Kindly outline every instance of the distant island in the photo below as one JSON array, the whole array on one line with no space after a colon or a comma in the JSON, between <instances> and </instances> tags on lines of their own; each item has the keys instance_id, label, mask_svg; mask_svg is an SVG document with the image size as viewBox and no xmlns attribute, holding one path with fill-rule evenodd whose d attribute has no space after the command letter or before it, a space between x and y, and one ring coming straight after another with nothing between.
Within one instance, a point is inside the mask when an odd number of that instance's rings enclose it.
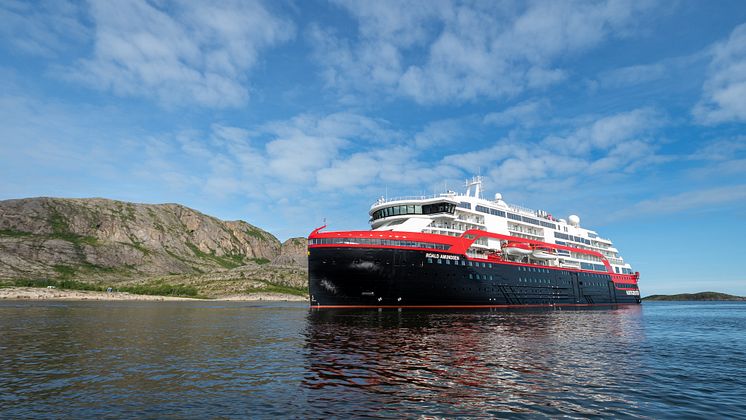
<instances>
[{"instance_id":1,"label":"distant island","mask_svg":"<svg viewBox=\"0 0 746 420\"><path fill-rule=\"evenodd\" d=\"M668 295L651 295L643 298L644 301L746 301L746 297L736 296L728 294L708 291L708 292L691 293Z\"/></svg>"}]
</instances>

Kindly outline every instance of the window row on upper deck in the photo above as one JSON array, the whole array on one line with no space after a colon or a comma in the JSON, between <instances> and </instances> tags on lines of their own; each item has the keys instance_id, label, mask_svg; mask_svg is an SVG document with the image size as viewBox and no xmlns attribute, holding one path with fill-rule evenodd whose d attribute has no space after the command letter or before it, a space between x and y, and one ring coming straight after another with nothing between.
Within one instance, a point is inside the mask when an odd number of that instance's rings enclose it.
<instances>
[{"instance_id":1,"label":"window row on upper deck","mask_svg":"<svg viewBox=\"0 0 746 420\"><path fill-rule=\"evenodd\" d=\"M557 229L556 224L540 220L535 219L528 217L512 213L507 213L507 217L510 219L535 225L549 228L553 229Z\"/></svg>"},{"instance_id":2,"label":"window row on upper deck","mask_svg":"<svg viewBox=\"0 0 746 420\"><path fill-rule=\"evenodd\" d=\"M499 210L480 205L476 205L475 210L483 213L501 217L506 217L510 219L535 225L549 228L557 230L556 224L512 213L507 213L501 210ZM459 206L465 208L469 208L471 207ZM470 204L468 203L461 203L464 204Z\"/></svg>"},{"instance_id":3,"label":"window row on upper deck","mask_svg":"<svg viewBox=\"0 0 746 420\"><path fill-rule=\"evenodd\" d=\"M471 209L471 203L467 202L461 202L456 205L449 203L438 203L426 205L407 205L393 206L378 210L372 214L373 220L385 217L398 215L421 214L449 213L453 214L456 207L467 209ZM506 217L510 219L556 230L558 226L553 223L524 216L513 213L507 213L504 211L480 205L476 205L475 210L479 212L505 218Z\"/></svg>"},{"instance_id":4,"label":"window row on upper deck","mask_svg":"<svg viewBox=\"0 0 746 420\"><path fill-rule=\"evenodd\" d=\"M444 202L440 203L437 203L421 205L404 205L392 206L377 210L372 215L373 220L391 216L404 215L425 215L443 213L453 214L455 210L456 205L451 203Z\"/></svg>"},{"instance_id":5,"label":"window row on upper deck","mask_svg":"<svg viewBox=\"0 0 746 420\"><path fill-rule=\"evenodd\" d=\"M602 264L594 264L583 262L580 263L581 269L599 271L607 272L607 268Z\"/></svg>"},{"instance_id":6,"label":"window row on upper deck","mask_svg":"<svg viewBox=\"0 0 746 420\"><path fill-rule=\"evenodd\" d=\"M556 238L557 238L574 241L575 242L582 243L587 245L591 245L591 241L587 239L576 236L566 234L558 232L554 232L555 239Z\"/></svg>"}]
</instances>

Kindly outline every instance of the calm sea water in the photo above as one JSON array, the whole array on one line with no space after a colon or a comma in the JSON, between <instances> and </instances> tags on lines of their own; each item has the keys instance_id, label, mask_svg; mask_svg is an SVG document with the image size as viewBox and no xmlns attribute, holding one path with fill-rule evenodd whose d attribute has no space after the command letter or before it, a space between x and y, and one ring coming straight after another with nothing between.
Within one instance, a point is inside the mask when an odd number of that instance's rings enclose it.
<instances>
[{"instance_id":1,"label":"calm sea water","mask_svg":"<svg viewBox=\"0 0 746 420\"><path fill-rule=\"evenodd\" d=\"M4 302L0 302L0 418L55 417L172 417L185 418L244 417L373 417L606 416L654 418L671 417L746 417L746 303L651 303L618 309L515 311L311 311L303 304L100 302Z\"/></svg>"}]
</instances>

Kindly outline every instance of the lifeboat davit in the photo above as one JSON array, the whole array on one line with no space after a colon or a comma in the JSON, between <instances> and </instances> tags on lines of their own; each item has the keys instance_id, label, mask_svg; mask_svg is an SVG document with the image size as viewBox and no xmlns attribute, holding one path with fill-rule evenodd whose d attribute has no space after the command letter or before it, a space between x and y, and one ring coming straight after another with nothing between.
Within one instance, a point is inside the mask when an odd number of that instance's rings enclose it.
<instances>
[{"instance_id":1,"label":"lifeboat davit","mask_svg":"<svg viewBox=\"0 0 746 420\"><path fill-rule=\"evenodd\" d=\"M537 247L533 250L531 254L531 258L538 260L553 260L559 258L553 252L550 248Z\"/></svg>"},{"instance_id":2,"label":"lifeboat davit","mask_svg":"<svg viewBox=\"0 0 746 420\"><path fill-rule=\"evenodd\" d=\"M503 252L508 255L515 256L526 256L532 254L532 249L530 245L526 243L514 242L507 242L502 248Z\"/></svg>"}]
</instances>

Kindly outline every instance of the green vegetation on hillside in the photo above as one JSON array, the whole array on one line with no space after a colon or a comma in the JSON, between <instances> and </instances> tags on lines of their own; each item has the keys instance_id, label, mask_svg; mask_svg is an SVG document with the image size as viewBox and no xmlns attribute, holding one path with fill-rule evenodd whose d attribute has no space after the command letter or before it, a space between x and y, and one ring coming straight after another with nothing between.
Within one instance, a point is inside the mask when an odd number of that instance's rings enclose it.
<instances>
[{"instance_id":1,"label":"green vegetation on hillside","mask_svg":"<svg viewBox=\"0 0 746 420\"><path fill-rule=\"evenodd\" d=\"M99 291L104 291L106 289L96 285L69 279L56 280L50 279L18 279L14 280L11 280L9 286L22 287L32 287L45 288L49 286L61 289L76 290Z\"/></svg>"},{"instance_id":2,"label":"green vegetation on hillside","mask_svg":"<svg viewBox=\"0 0 746 420\"><path fill-rule=\"evenodd\" d=\"M53 207L48 207L50 214L48 222L52 229L53 233L48 237L51 239L61 239L72 243L80 254L82 245L85 244L93 246L97 245L98 240L94 237L78 235L78 234L71 232L68 222L62 214Z\"/></svg>"},{"instance_id":3,"label":"green vegetation on hillside","mask_svg":"<svg viewBox=\"0 0 746 420\"><path fill-rule=\"evenodd\" d=\"M31 236L32 234L28 232L24 232L10 229L0 229L0 236L17 237L24 237Z\"/></svg>"},{"instance_id":4,"label":"green vegetation on hillside","mask_svg":"<svg viewBox=\"0 0 746 420\"><path fill-rule=\"evenodd\" d=\"M746 297L735 296L723 293L707 291L709 292L703 292L688 294L662 295L653 295L642 298L646 301L741 301L746 300Z\"/></svg>"},{"instance_id":5,"label":"green vegetation on hillside","mask_svg":"<svg viewBox=\"0 0 746 420\"><path fill-rule=\"evenodd\" d=\"M196 256L202 259L210 260L216 263L222 267L228 269L235 268L244 265L244 256L240 255L229 255L219 256L215 255L214 251L208 254L202 251L195 245L189 242L185 243Z\"/></svg>"},{"instance_id":6,"label":"green vegetation on hillside","mask_svg":"<svg viewBox=\"0 0 746 420\"><path fill-rule=\"evenodd\" d=\"M250 236L252 236L260 240L264 240L265 238L265 232L258 228L251 226L249 226L246 230L245 228L245 233Z\"/></svg>"},{"instance_id":7,"label":"green vegetation on hillside","mask_svg":"<svg viewBox=\"0 0 746 420\"><path fill-rule=\"evenodd\" d=\"M200 298L198 291L195 287L183 285L174 285L157 282L156 283L127 286L105 285L94 284L68 279L57 280L47 279L18 279L9 281L5 286L46 288L50 286L64 290L98 291L103 292L111 288L113 291L144 295L169 296Z\"/></svg>"},{"instance_id":8,"label":"green vegetation on hillside","mask_svg":"<svg viewBox=\"0 0 746 420\"><path fill-rule=\"evenodd\" d=\"M304 296L304 297L308 295L308 287L297 288L275 284L268 282L262 281L263 285L262 287L254 287L248 288L243 292L248 294L255 293L263 293L261 292L270 293L287 294L300 296Z\"/></svg>"}]
</instances>

